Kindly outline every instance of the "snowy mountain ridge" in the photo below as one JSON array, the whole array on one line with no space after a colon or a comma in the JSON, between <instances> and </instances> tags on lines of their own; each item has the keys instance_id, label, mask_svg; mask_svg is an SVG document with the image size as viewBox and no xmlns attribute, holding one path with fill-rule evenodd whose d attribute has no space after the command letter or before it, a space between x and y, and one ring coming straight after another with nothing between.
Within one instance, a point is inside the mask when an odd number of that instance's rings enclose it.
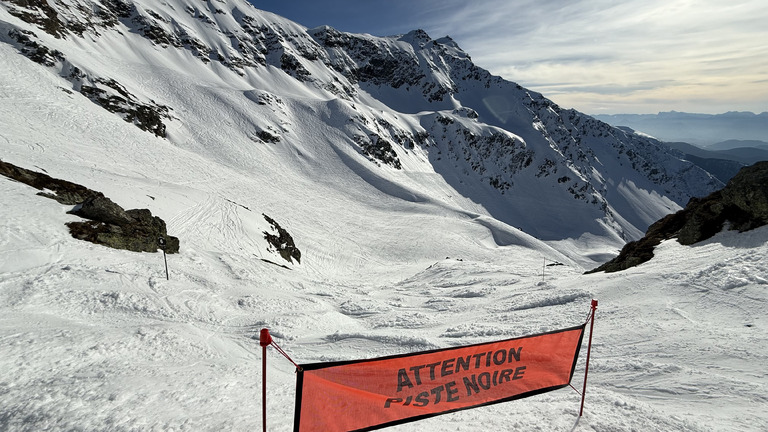
<instances>
[{"instance_id":1,"label":"snowy mountain ridge","mask_svg":"<svg viewBox=\"0 0 768 432\"><path fill-rule=\"evenodd\" d=\"M545 240L575 239L585 233L615 238L617 244L640 237L650 223L685 204L691 196L703 196L723 185L652 139L626 133L572 110L564 110L542 96L479 69L450 37L434 40L421 30L386 38L343 33L326 26L311 30L237 0L197 2L181 0L164 2L109 0L38 1L10 0L2 3L6 17L0 37L29 58L56 72L72 90L146 130L196 152L210 153L203 142L219 135L206 124L212 121L219 128L234 126L242 139L280 149L284 154L307 154L307 145L300 130L313 130L312 137L354 151L350 162L377 178L387 177L388 188L424 195L412 175L425 171L437 173L462 196L467 197L495 219ZM211 117L212 109L191 106L187 91L212 91L206 104L220 104L225 117ZM232 148L230 162L239 165L264 149ZM139 83L118 64L140 67L145 75ZM211 80L204 90L188 86L184 78ZM327 113L319 117L329 132L317 135L317 110ZM359 166L360 154L370 161ZM546 206L538 197L547 195Z\"/></svg>"}]
</instances>

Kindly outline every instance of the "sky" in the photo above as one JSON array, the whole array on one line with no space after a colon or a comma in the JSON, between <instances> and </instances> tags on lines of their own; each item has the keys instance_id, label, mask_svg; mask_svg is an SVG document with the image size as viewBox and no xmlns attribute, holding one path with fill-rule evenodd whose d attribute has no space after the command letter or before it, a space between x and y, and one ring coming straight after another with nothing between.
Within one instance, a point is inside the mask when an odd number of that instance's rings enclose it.
<instances>
[{"instance_id":1,"label":"sky","mask_svg":"<svg viewBox=\"0 0 768 432\"><path fill-rule=\"evenodd\" d=\"M768 111L768 6L764 0L480 0L395 0L379 1L357 0L250 0L257 8L276 13L310 28L327 24L341 31L385 36L406 33L419 27L433 37L451 36L479 67L543 94L565 108L574 108L589 114L635 113L639 114L675 111L716 114L731 111L751 111L757 113Z\"/></svg>"}]
</instances>

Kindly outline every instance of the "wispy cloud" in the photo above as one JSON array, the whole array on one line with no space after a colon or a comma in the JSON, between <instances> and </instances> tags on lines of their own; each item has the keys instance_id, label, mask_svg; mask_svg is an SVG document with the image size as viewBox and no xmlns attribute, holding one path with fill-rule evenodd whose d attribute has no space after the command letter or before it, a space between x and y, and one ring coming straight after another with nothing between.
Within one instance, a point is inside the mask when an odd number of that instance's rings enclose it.
<instances>
[{"instance_id":1,"label":"wispy cloud","mask_svg":"<svg viewBox=\"0 0 768 432\"><path fill-rule=\"evenodd\" d=\"M572 106L583 111L617 110L627 112L652 112L669 109L708 112L735 109L759 111L768 110L768 88L755 82L768 78L768 9L763 1L743 1L633 0L620 2L605 0L583 0L567 2L548 0L452 2L444 0L433 15L423 15L427 30L438 35L449 34L470 54L478 65L544 94L564 106Z\"/></svg>"}]
</instances>

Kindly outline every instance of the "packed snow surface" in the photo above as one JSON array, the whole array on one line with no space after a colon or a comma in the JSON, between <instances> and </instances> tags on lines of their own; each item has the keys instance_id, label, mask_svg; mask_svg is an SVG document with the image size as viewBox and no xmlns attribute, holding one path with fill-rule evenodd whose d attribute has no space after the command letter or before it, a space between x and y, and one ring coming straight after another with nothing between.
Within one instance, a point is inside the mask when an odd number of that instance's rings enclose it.
<instances>
[{"instance_id":1,"label":"packed snow surface","mask_svg":"<svg viewBox=\"0 0 768 432\"><path fill-rule=\"evenodd\" d=\"M521 400L439 416L390 430L455 431L518 430L601 431L646 430L693 431L768 430L768 320L765 313L768 283L768 227L745 233L724 232L692 248L665 241L652 261L618 274L582 274L616 253L623 239L591 233L545 242L493 216L494 212L458 191L470 188L434 171L421 148L409 150L403 171L377 166L341 142L352 103L317 96L275 69L233 84L216 74L179 76L189 59L161 53L149 45L135 47L135 57L108 52L108 42L99 46L103 67L133 89L167 89L161 100L175 108L166 140L139 129L73 92L63 78L31 63L7 43L0 46L0 159L98 190L125 208L147 208L167 222L169 234L181 238L181 253L167 256L168 280L162 253L130 253L79 241L70 236L64 223L80 219L26 185L0 177L0 381L0 430L169 431L244 431L261 429L261 350L258 330L268 328L278 344L298 363L367 358L504 339L579 325L587 318L591 298L599 301L584 416L578 419L580 395L568 388ZM292 431L295 378L293 365L268 348L268 430ZM648 208L638 219L646 222L676 207L665 197L655 196L646 186L628 181L620 185L619 206ZM291 233L302 253L301 264L289 264L268 250L263 233L270 229L262 213L274 219ZM525 200L547 199L544 190L520 198L519 217L532 227L538 218L562 218L575 233L589 223L554 201L550 215L526 214ZM258 128L281 132L289 145L273 145L248 138ZM86 50L97 48L82 41L83 51L66 51L72 62L94 62ZM573 384L580 389L587 348L584 344ZM255 115L247 102L266 98L274 102ZM283 100L255 87L296 90ZM404 129L421 118L415 115L389 119ZM167 61L149 72L141 56Z\"/></svg>"}]
</instances>

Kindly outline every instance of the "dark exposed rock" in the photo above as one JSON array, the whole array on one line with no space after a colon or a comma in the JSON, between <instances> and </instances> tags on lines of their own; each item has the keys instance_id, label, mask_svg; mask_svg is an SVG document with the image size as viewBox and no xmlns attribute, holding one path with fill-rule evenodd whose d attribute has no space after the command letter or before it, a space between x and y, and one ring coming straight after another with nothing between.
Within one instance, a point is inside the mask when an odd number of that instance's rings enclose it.
<instances>
[{"instance_id":1,"label":"dark exposed rock","mask_svg":"<svg viewBox=\"0 0 768 432\"><path fill-rule=\"evenodd\" d=\"M166 137L166 126L163 122L163 118L170 118L169 107L152 102L144 103L139 101L120 84L111 79L95 78L94 83L103 87L90 86L83 84L80 88L80 92L94 102L110 112L121 114L126 122L132 123L141 129L155 134L160 137Z\"/></svg>"},{"instance_id":2,"label":"dark exposed rock","mask_svg":"<svg viewBox=\"0 0 768 432\"><path fill-rule=\"evenodd\" d=\"M271 134L270 132L263 130L259 130L255 135L262 141L268 143L277 143L281 140L279 136Z\"/></svg>"},{"instance_id":3,"label":"dark exposed rock","mask_svg":"<svg viewBox=\"0 0 768 432\"><path fill-rule=\"evenodd\" d=\"M64 60L64 56L60 51L51 49L43 45L36 40L36 35L32 32L27 30L13 29L8 32L8 36L15 40L19 45L19 52L31 60L46 67L53 67L56 63Z\"/></svg>"},{"instance_id":4,"label":"dark exposed rock","mask_svg":"<svg viewBox=\"0 0 768 432\"><path fill-rule=\"evenodd\" d=\"M9 13L26 22L37 26L57 38L61 38L65 33L65 26L60 20L56 11L46 0L9 0L10 3L19 7L12 7L8 9Z\"/></svg>"},{"instance_id":5,"label":"dark exposed rock","mask_svg":"<svg viewBox=\"0 0 768 432\"><path fill-rule=\"evenodd\" d=\"M280 254L282 258L291 263L293 263L293 259L300 264L301 254L300 250L296 247L293 239L291 235L274 220L265 214L263 214L264 218L272 227L273 231L277 231L277 235L264 231L265 238L271 247Z\"/></svg>"},{"instance_id":6,"label":"dark exposed rock","mask_svg":"<svg viewBox=\"0 0 768 432\"><path fill-rule=\"evenodd\" d=\"M106 9L100 9L99 12L104 15L111 14L119 18L129 18L133 11L134 7L131 5L121 0L102 0L102 4L104 5Z\"/></svg>"},{"instance_id":7,"label":"dark exposed rock","mask_svg":"<svg viewBox=\"0 0 768 432\"><path fill-rule=\"evenodd\" d=\"M75 205L81 203L90 197L103 196L100 192L94 191L83 186L74 183L59 179L53 178L45 174L25 169L0 160L0 175L10 178L33 187L41 191L38 195L53 199L64 205Z\"/></svg>"},{"instance_id":8,"label":"dark exposed rock","mask_svg":"<svg viewBox=\"0 0 768 432\"><path fill-rule=\"evenodd\" d=\"M369 137L358 135L352 137L361 148L364 153L373 159L378 160L397 169L401 169L402 165L391 143L377 134L371 133Z\"/></svg>"},{"instance_id":9,"label":"dark exposed rock","mask_svg":"<svg viewBox=\"0 0 768 432\"><path fill-rule=\"evenodd\" d=\"M160 218L152 215L148 209L139 209L125 210L101 193L71 182L51 177L45 174L18 167L0 160L0 174L43 191L37 194L53 199L64 205L76 205L69 213L88 219L82 222L71 222L67 224L71 234L75 238L115 248L139 252L157 252L159 238L166 239L165 252L176 254L179 250L179 238L168 236L165 222Z\"/></svg>"},{"instance_id":10,"label":"dark exposed rock","mask_svg":"<svg viewBox=\"0 0 768 432\"><path fill-rule=\"evenodd\" d=\"M152 215L148 209L139 209L125 210L107 198L103 197L97 197L88 200L81 205L76 207L71 213L92 220L81 222L71 222L67 224L73 237L118 249L123 249L138 252L156 252L159 246L159 239L163 238L166 243L164 248L166 253L177 253L179 249L179 241L177 237L167 236L166 225L162 219Z\"/></svg>"},{"instance_id":11,"label":"dark exposed rock","mask_svg":"<svg viewBox=\"0 0 768 432\"><path fill-rule=\"evenodd\" d=\"M300 81L310 81L311 74L299 61L296 57L287 53L285 53L280 57L281 67L284 71Z\"/></svg>"},{"instance_id":12,"label":"dark exposed rock","mask_svg":"<svg viewBox=\"0 0 768 432\"><path fill-rule=\"evenodd\" d=\"M661 241L676 238L680 244L689 245L711 238L725 227L729 229L744 232L768 224L768 160L741 169L728 183L724 188L704 198L692 198L683 210L665 217L651 225L642 239L626 244L616 258L586 273L603 271L612 272L624 270L650 260L653 256L653 250Z\"/></svg>"},{"instance_id":13,"label":"dark exposed rock","mask_svg":"<svg viewBox=\"0 0 768 432\"><path fill-rule=\"evenodd\" d=\"M132 219L123 208L111 201L110 199L103 196L94 196L87 199L69 212L80 217L115 225L124 225L132 222Z\"/></svg>"},{"instance_id":14,"label":"dark exposed rock","mask_svg":"<svg viewBox=\"0 0 768 432\"><path fill-rule=\"evenodd\" d=\"M745 218L734 217L731 221L731 228L744 231L768 224L768 161L763 161L742 169L728 184L723 190L723 200L725 204L743 211Z\"/></svg>"}]
</instances>

